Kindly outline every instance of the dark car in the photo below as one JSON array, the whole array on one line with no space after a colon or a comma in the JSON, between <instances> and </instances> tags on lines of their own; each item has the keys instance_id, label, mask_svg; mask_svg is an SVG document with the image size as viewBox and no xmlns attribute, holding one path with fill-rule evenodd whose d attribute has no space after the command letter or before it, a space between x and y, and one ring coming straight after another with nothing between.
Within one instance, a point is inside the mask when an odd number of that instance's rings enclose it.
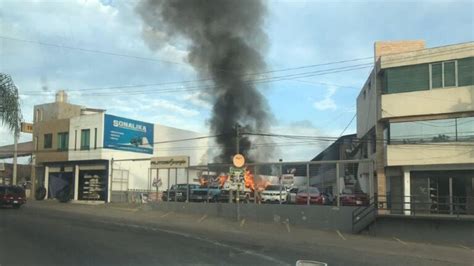
<instances>
[{"instance_id":1,"label":"dark car","mask_svg":"<svg viewBox=\"0 0 474 266\"><path fill-rule=\"evenodd\" d=\"M340 195L340 204L344 206L365 206L369 205L369 199L368 195L360 191L354 191L356 190L346 188L343 191Z\"/></svg>"},{"instance_id":2,"label":"dark car","mask_svg":"<svg viewBox=\"0 0 474 266\"><path fill-rule=\"evenodd\" d=\"M190 201L195 202L205 202L209 201L214 202L218 202L221 191L219 187L215 186L211 186L209 187L205 186L201 186L201 187L194 189L191 190L190 199Z\"/></svg>"},{"instance_id":3,"label":"dark car","mask_svg":"<svg viewBox=\"0 0 474 266\"><path fill-rule=\"evenodd\" d=\"M168 190L163 192L162 196L162 200L165 201L178 201L183 202L187 200L187 193L191 194L191 191L194 189L199 188L199 185L195 184L176 184L171 186L171 187L168 194ZM168 197L169 194L169 199Z\"/></svg>"},{"instance_id":4,"label":"dark car","mask_svg":"<svg viewBox=\"0 0 474 266\"><path fill-rule=\"evenodd\" d=\"M25 190L21 187L17 186L1 185L0 188L0 207L6 206L10 206L17 209L21 207L21 205L25 204L26 203L26 199Z\"/></svg>"}]
</instances>

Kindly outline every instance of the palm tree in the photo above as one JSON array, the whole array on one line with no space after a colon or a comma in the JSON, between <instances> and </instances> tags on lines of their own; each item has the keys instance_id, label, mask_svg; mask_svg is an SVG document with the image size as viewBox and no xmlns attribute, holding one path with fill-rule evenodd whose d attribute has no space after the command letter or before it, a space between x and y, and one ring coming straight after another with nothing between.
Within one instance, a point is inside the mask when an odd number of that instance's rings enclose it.
<instances>
[{"instance_id":1,"label":"palm tree","mask_svg":"<svg viewBox=\"0 0 474 266\"><path fill-rule=\"evenodd\" d=\"M18 89L13 82L10 76L4 73L0 73L0 119L2 124L7 126L14 134L18 135L20 131L20 124L22 119L19 100Z\"/></svg>"}]
</instances>

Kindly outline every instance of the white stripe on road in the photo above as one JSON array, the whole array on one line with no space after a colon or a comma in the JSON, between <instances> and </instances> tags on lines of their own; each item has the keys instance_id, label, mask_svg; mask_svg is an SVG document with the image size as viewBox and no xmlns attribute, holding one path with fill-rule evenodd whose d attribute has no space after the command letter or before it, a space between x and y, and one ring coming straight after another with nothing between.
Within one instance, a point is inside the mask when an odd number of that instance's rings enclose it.
<instances>
[{"instance_id":1,"label":"white stripe on road","mask_svg":"<svg viewBox=\"0 0 474 266\"><path fill-rule=\"evenodd\" d=\"M394 239L400 243L404 245L409 245L407 243L399 239L400 238L393 237L393 239Z\"/></svg>"},{"instance_id":2,"label":"white stripe on road","mask_svg":"<svg viewBox=\"0 0 474 266\"><path fill-rule=\"evenodd\" d=\"M163 218L171 214L173 212L169 212L167 213L166 213L160 216L160 218Z\"/></svg>"},{"instance_id":3,"label":"white stripe on road","mask_svg":"<svg viewBox=\"0 0 474 266\"><path fill-rule=\"evenodd\" d=\"M275 264L282 265L289 265L289 264L273 257L250 250L240 248L236 247L203 237L196 236L189 234L181 232L153 227L140 226L136 225L117 222L111 222L102 220L103 221L98 221L105 224L110 224L118 226L137 228L141 228L142 229L162 232L170 234L178 235L183 237L206 242L210 243L214 245L226 248L231 249L239 253L248 254L271 262Z\"/></svg>"},{"instance_id":4,"label":"white stripe on road","mask_svg":"<svg viewBox=\"0 0 474 266\"><path fill-rule=\"evenodd\" d=\"M347 240L342 234L339 230L336 230L337 234L344 240Z\"/></svg>"},{"instance_id":5,"label":"white stripe on road","mask_svg":"<svg viewBox=\"0 0 474 266\"><path fill-rule=\"evenodd\" d=\"M207 218L207 214L203 215L198 221L198 223L200 223L205 219Z\"/></svg>"}]
</instances>

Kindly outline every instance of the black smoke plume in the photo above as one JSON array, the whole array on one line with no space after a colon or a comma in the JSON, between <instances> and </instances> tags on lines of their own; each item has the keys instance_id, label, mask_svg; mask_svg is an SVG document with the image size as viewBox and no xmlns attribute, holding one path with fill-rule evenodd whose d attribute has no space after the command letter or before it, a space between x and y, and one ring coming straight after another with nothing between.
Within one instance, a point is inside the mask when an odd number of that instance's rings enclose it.
<instances>
[{"instance_id":1,"label":"black smoke plume","mask_svg":"<svg viewBox=\"0 0 474 266\"><path fill-rule=\"evenodd\" d=\"M143 36L150 48L158 49L167 42L174 40L188 45L189 50L188 61L202 77L211 77L213 84L206 92L213 104L212 115L209 122L211 131L216 134L227 134L216 139L221 148L221 153L214 159L220 162L228 162L235 151L235 125L240 123L242 132L264 131L268 128L270 115L266 99L249 80L256 77L248 74L261 73L265 68L265 63L261 54L266 46L267 38L262 29L266 12L266 8L263 1L257 0L146 0L138 3L137 10L144 23ZM240 142L240 152L256 160L266 155L256 153L252 148L251 139L247 136L243 136Z\"/></svg>"}]
</instances>

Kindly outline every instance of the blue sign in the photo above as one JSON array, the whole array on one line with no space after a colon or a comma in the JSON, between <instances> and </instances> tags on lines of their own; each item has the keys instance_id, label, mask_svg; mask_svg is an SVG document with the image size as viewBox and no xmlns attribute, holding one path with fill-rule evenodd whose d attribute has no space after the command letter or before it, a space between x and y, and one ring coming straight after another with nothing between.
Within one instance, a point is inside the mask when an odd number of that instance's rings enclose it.
<instances>
[{"instance_id":1,"label":"blue sign","mask_svg":"<svg viewBox=\"0 0 474 266\"><path fill-rule=\"evenodd\" d=\"M105 114L104 119L104 148L114 149L127 151L144 153L153 154L153 138L154 134L153 130L154 128L153 124L116 116Z\"/></svg>"}]
</instances>

